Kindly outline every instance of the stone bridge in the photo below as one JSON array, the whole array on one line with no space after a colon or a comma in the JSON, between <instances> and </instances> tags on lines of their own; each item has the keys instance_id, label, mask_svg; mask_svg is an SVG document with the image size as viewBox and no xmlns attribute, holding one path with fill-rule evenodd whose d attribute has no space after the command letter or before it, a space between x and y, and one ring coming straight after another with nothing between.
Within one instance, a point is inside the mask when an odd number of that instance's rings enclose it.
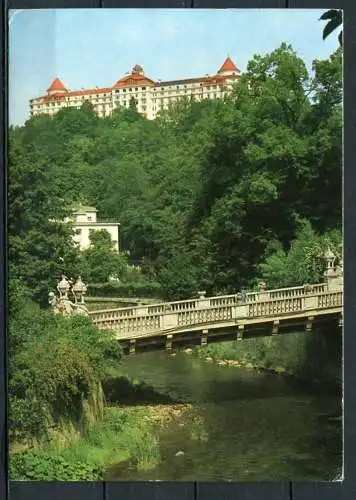
<instances>
[{"instance_id":1,"label":"stone bridge","mask_svg":"<svg viewBox=\"0 0 356 500\"><path fill-rule=\"evenodd\" d=\"M210 297L205 297L203 293L200 298L173 302L159 303L153 305L91 311L89 314L94 325L99 329L114 331L117 339L131 352L135 352L136 347L152 344L158 346L165 346L168 350L177 345L197 343L204 345L209 341L231 338L242 339L246 337L262 335L275 335L282 332L295 331L301 328L311 330L313 325L325 323L342 325L343 292L342 275L330 272L325 283L247 293L243 300L240 294Z\"/></svg>"}]
</instances>

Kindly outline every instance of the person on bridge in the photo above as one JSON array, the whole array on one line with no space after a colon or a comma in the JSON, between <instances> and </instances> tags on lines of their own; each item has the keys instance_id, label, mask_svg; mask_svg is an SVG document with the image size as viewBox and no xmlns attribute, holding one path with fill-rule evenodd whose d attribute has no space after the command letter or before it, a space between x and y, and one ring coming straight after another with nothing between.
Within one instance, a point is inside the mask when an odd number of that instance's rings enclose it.
<instances>
[{"instance_id":1,"label":"person on bridge","mask_svg":"<svg viewBox=\"0 0 356 500\"><path fill-rule=\"evenodd\" d=\"M246 302L247 297L247 293L245 288L242 288L241 291L241 300L244 305Z\"/></svg>"}]
</instances>

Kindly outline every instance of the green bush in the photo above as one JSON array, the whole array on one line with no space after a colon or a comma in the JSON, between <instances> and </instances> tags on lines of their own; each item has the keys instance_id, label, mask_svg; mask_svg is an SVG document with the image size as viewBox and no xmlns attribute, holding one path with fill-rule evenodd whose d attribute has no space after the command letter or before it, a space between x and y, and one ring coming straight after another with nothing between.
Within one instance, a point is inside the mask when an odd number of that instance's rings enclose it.
<instances>
[{"instance_id":1,"label":"green bush","mask_svg":"<svg viewBox=\"0 0 356 500\"><path fill-rule=\"evenodd\" d=\"M274 242L270 245L267 251L267 258L259 267L262 277L267 281L269 288L285 287L302 285L306 283L320 283L323 279L323 273L325 269L325 263L324 254L327 248L331 248L337 257L339 257L342 240L342 235L340 231L334 230L319 236L313 229L311 223L307 221L301 221L300 225L300 229L295 238L291 243L289 250L285 252L281 245Z\"/></svg>"},{"instance_id":2,"label":"green bush","mask_svg":"<svg viewBox=\"0 0 356 500\"><path fill-rule=\"evenodd\" d=\"M12 480L20 480L53 481L57 480L66 481L93 481L102 479L102 472L101 468L81 461L71 462L66 460L60 456L52 456L41 451L27 450L25 452L19 453L14 453L10 455L9 466L9 474Z\"/></svg>"},{"instance_id":3,"label":"green bush","mask_svg":"<svg viewBox=\"0 0 356 500\"><path fill-rule=\"evenodd\" d=\"M90 284L88 287L88 295L94 297L129 297L162 298L162 291L161 286L157 283L117 283L113 282L111 283L104 283Z\"/></svg>"},{"instance_id":4,"label":"green bush","mask_svg":"<svg viewBox=\"0 0 356 500\"><path fill-rule=\"evenodd\" d=\"M122 352L120 345L109 332L102 332L93 327L89 318L78 317L66 318L54 315L51 311L42 310L25 295L13 296L9 333L10 341L9 378L9 397L10 435L13 440L31 441L33 439L45 439L51 426L60 426L63 421L68 421L81 426L84 421L84 401L101 404L97 397L97 389L109 374L117 371Z\"/></svg>"}]
</instances>

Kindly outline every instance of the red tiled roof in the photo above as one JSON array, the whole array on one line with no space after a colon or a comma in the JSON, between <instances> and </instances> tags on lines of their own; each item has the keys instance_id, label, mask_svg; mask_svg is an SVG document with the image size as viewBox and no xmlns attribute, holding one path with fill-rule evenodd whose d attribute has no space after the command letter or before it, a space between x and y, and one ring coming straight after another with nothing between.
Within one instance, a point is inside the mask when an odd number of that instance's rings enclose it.
<instances>
[{"instance_id":1,"label":"red tiled roof","mask_svg":"<svg viewBox=\"0 0 356 500\"><path fill-rule=\"evenodd\" d=\"M47 102L48 101L63 100L67 97L73 96L92 95L103 93L111 93L112 89L113 88L97 88L93 89L87 89L76 91L67 91L65 94L61 93L56 93L51 95L41 96L30 100L32 101L39 100L37 99L42 99Z\"/></svg>"},{"instance_id":2,"label":"red tiled roof","mask_svg":"<svg viewBox=\"0 0 356 500\"><path fill-rule=\"evenodd\" d=\"M103 93L107 93L111 92L112 89L108 87L109 88L103 88L87 89L76 91L72 91L68 92L68 95L71 96L77 96L94 94Z\"/></svg>"},{"instance_id":3,"label":"red tiled roof","mask_svg":"<svg viewBox=\"0 0 356 500\"><path fill-rule=\"evenodd\" d=\"M123 77L116 82L113 87L116 88L127 87L131 86L154 85L155 81L141 74L136 73L132 73Z\"/></svg>"},{"instance_id":4,"label":"red tiled roof","mask_svg":"<svg viewBox=\"0 0 356 500\"><path fill-rule=\"evenodd\" d=\"M229 56L219 70L217 75L169 81L155 81L138 72L142 70L142 66L135 65L132 73L126 75L117 81L113 87L110 87L69 91L63 84L59 78L55 78L47 91L58 92L51 95L42 96L32 99L31 102L42 98L45 102L50 101L63 100L67 97L74 96L79 96L92 95L104 93L111 93L112 88L120 88L134 86L155 86L160 87L166 85L200 82L204 84L223 83L227 78L232 79L240 78L238 74L227 76L218 74L225 71L239 71Z\"/></svg>"},{"instance_id":5,"label":"red tiled roof","mask_svg":"<svg viewBox=\"0 0 356 500\"><path fill-rule=\"evenodd\" d=\"M227 76L225 75L218 75L220 74L209 77L203 82L206 83L210 84L213 83L223 83L227 80L232 80L237 79L241 76L237 74Z\"/></svg>"},{"instance_id":6,"label":"red tiled roof","mask_svg":"<svg viewBox=\"0 0 356 500\"><path fill-rule=\"evenodd\" d=\"M47 89L47 92L52 91L65 91L67 90L59 78L55 78L52 82L51 86Z\"/></svg>"},{"instance_id":7,"label":"red tiled roof","mask_svg":"<svg viewBox=\"0 0 356 500\"><path fill-rule=\"evenodd\" d=\"M219 70L218 73L226 71L238 71L238 69L230 57L227 57L223 64Z\"/></svg>"}]
</instances>

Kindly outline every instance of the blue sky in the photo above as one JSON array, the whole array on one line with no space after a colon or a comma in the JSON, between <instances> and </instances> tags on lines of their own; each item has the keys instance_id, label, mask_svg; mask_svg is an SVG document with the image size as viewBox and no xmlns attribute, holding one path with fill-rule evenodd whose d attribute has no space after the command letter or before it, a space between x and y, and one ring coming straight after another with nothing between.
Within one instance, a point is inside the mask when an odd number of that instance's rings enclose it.
<instances>
[{"instance_id":1,"label":"blue sky","mask_svg":"<svg viewBox=\"0 0 356 500\"><path fill-rule=\"evenodd\" d=\"M232 58L242 72L254 54L267 54L284 42L290 43L310 69L312 61L317 58L327 58L338 47L337 34L322 41L323 22L318 20L323 10L208 9L66 9L48 10L18 10L9 12L9 102L10 124L22 125L29 116L28 99L44 94L56 75L71 89L90 88L111 86L137 63L142 65L147 76L157 80L186 78L215 73L228 55Z\"/></svg>"}]
</instances>

